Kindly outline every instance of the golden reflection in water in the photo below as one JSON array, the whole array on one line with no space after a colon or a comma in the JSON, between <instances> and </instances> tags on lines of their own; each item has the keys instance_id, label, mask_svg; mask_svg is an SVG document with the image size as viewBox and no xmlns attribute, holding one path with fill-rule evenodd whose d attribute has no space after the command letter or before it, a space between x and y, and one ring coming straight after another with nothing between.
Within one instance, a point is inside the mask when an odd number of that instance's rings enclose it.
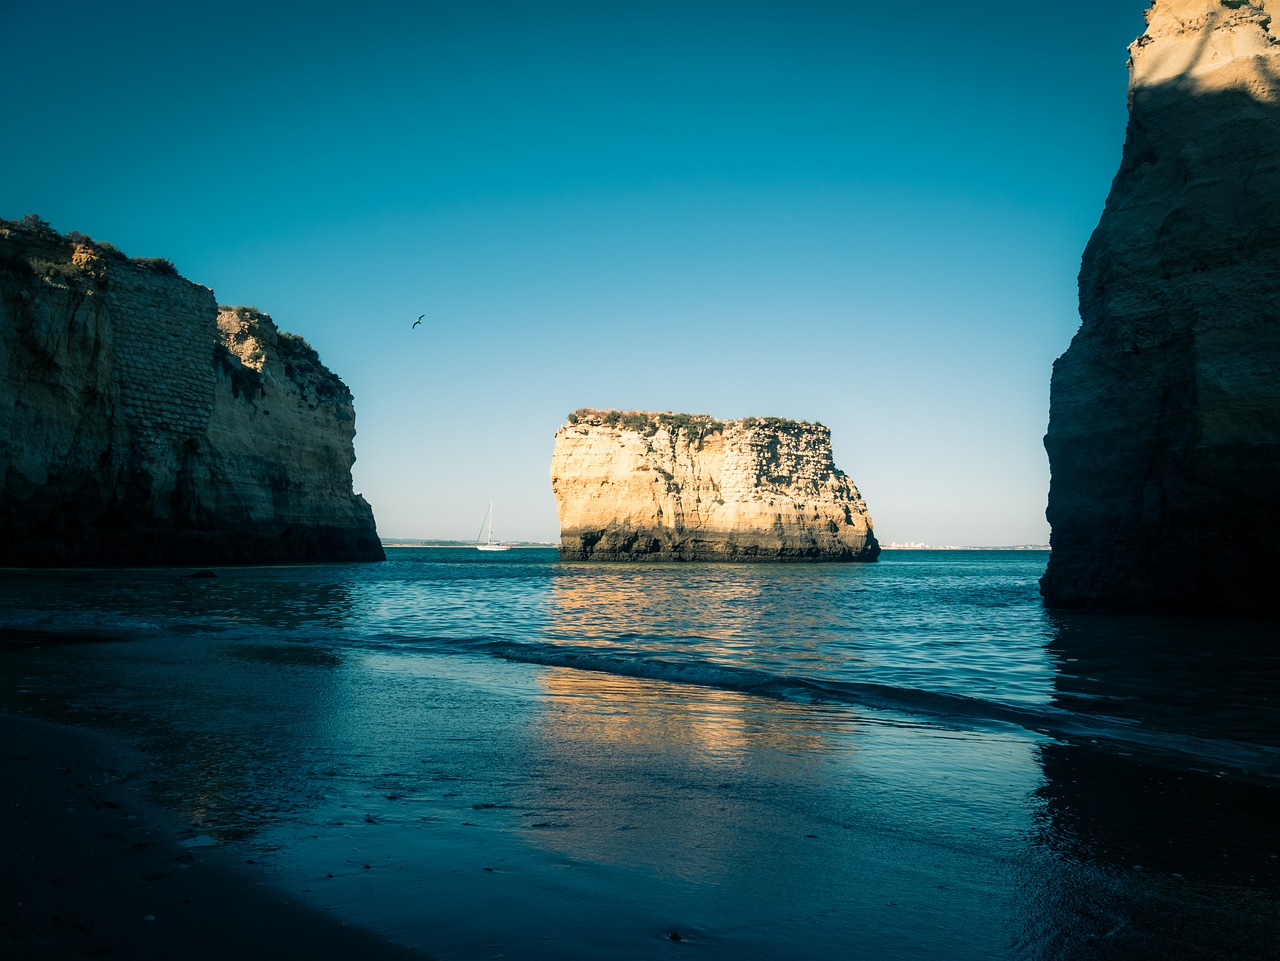
<instances>
[{"instance_id":1,"label":"golden reflection in water","mask_svg":"<svg viewBox=\"0 0 1280 961\"><path fill-rule=\"evenodd\" d=\"M769 618L776 581L722 567L648 568L637 578L635 568L595 568L589 576L553 580L548 605L548 635L576 647L626 647L690 672L682 679L696 682L700 663L708 659L732 664L734 651L761 641L760 624ZM672 690L661 684L583 670L558 670L545 673L540 682L554 702L572 714L575 704L596 721L592 736L605 742L618 740L672 747L736 764L762 738L775 750L804 751L815 749L823 741L802 726L762 722L794 715L798 707L696 684L678 684ZM692 638L693 661L682 661L681 641ZM690 569L704 573L691 591ZM655 715L652 705L656 697L667 706Z\"/></svg>"},{"instance_id":2,"label":"golden reflection in water","mask_svg":"<svg viewBox=\"0 0 1280 961\"><path fill-rule=\"evenodd\" d=\"M607 567L580 565L573 576L552 580L547 598L546 636L551 642L590 647L624 647L650 654L678 652L694 647L698 658L724 664L758 666L776 653L793 669L798 662L826 659L837 629L831 611L815 600L813 584L798 578L783 578L757 565L668 565Z\"/></svg>"},{"instance_id":3,"label":"golden reflection in water","mask_svg":"<svg viewBox=\"0 0 1280 961\"><path fill-rule=\"evenodd\" d=\"M548 598L547 640L573 648L590 647L626 651L624 664L663 662L683 682L563 668L542 671L537 682L546 693L535 725L536 755L552 776L530 778L532 805L551 829L531 833L533 842L565 855L628 867L647 866L705 880L732 869L751 849L771 843L767 824L779 823L776 791L760 792L760 785L799 784L816 793L829 788L832 778L849 770L851 714L718 688L707 675L708 665L758 665L762 645L775 643L773 622L800 623L805 642L818 643L822 633L804 625L805 597L782 580L751 568L705 565L644 567L583 567L572 576L553 580Z\"/></svg>"},{"instance_id":4,"label":"golden reflection in water","mask_svg":"<svg viewBox=\"0 0 1280 961\"><path fill-rule=\"evenodd\" d=\"M628 569L593 571L583 576L560 578L552 582L549 603L549 629L561 638L582 644L596 644L625 632L629 636L667 635L684 631L709 639L730 639L741 635L748 621L754 623L763 596L760 581L726 578L722 573L711 571L692 588L687 572L655 568L641 572L649 576L638 577L635 569Z\"/></svg>"},{"instance_id":5,"label":"golden reflection in water","mask_svg":"<svg viewBox=\"0 0 1280 961\"><path fill-rule=\"evenodd\" d=\"M781 783L824 785L835 771L849 769L837 756L851 748L849 737L832 737L832 721L824 724L821 709L709 688L564 669L544 671L538 682L546 693L540 717L534 722L535 751L545 776L534 775L528 781L531 825L545 828L528 832L530 843L564 856L625 867L646 867L697 881L715 881L755 854L765 858L772 839L768 825L779 823L776 793L759 787Z\"/></svg>"},{"instance_id":6,"label":"golden reflection in water","mask_svg":"<svg viewBox=\"0 0 1280 961\"><path fill-rule=\"evenodd\" d=\"M577 740L585 737L600 744L625 744L664 752L678 749L683 755L710 763L735 766L746 764L749 754L762 748L802 756L826 750L827 738L811 730L813 712L803 706L706 687L623 677L588 671L553 669L540 675L538 682L555 709L545 730L552 740L564 736Z\"/></svg>"}]
</instances>

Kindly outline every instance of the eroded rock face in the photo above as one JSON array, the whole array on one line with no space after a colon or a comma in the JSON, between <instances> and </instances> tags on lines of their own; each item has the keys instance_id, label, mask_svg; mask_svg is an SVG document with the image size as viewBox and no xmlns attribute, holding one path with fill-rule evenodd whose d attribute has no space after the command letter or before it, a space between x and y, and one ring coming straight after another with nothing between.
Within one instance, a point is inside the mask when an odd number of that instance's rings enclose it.
<instances>
[{"instance_id":1,"label":"eroded rock face","mask_svg":"<svg viewBox=\"0 0 1280 961\"><path fill-rule=\"evenodd\" d=\"M872 561L880 554L866 505L850 479L833 465L829 430L825 426L767 417L721 422L703 415L579 410L557 431L550 475L561 522L561 558L574 560Z\"/></svg>"},{"instance_id":2,"label":"eroded rock face","mask_svg":"<svg viewBox=\"0 0 1280 961\"><path fill-rule=\"evenodd\" d=\"M1131 46L1130 117L1123 158L1098 226L1084 254L1080 276L1081 328L1054 368L1047 447L1052 473L1048 512L1054 549L1040 589L1050 605L1121 609L1255 613L1277 609L1280 549L1280 319L1280 31L1271 19L1278 0L1157 0L1148 12L1148 31Z\"/></svg>"},{"instance_id":3,"label":"eroded rock face","mask_svg":"<svg viewBox=\"0 0 1280 961\"><path fill-rule=\"evenodd\" d=\"M180 277L166 261L130 261L110 247L73 234L65 239L32 218L20 222L0 221L0 565L213 564L382 559L370 505L352 491L354 416L351 394L301 339L279 332L269 318L251 309L218 309L212 291Z\"/></svg>"}]
</instances>

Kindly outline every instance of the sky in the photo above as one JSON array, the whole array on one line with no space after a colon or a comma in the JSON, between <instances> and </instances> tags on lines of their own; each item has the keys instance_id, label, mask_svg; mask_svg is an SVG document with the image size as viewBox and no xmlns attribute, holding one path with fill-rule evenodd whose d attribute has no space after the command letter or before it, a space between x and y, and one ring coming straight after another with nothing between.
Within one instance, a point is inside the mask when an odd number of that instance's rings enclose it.
<instances>
[{"instance_id":1,"label":"sky","mask_svg":"<svg viewBox=\"0 0 1280 961\"><path fill-rule=\"evenodd\" d=\"M823 2L370 2L342 5L96 3L0 3L0 43L7 74L0 159L0 218L37 214L61 232L77 230L137 256L165 257L227 305L254 305L311 343L354 393L357 416L355 487L370 501L383 538L476 538L492 500L495 537L554 542L560 532L548 473L556 429L580 406L816 420L830 427L836 463L862 491L881 542L989 545L1048 543L1046 432L1051 368L1078 327L1076 272L1120 159L1126 121L1127 45L1142 32L1146 0L1083 0L1051 6L1002 0L980 4Z\"/></svg>"}]
</instances>

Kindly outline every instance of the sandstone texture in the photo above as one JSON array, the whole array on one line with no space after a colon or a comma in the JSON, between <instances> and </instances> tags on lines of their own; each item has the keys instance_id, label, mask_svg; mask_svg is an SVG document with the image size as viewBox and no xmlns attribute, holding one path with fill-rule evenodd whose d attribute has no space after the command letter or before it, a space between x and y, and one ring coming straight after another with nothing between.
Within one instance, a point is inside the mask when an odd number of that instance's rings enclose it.
<instances>
[{"instance_id":1,"label":"sandstone texture","mask_svg":"<svg viewBox=\"0 0 1280 961\"><path fill-rule=\"evenodd\" d=\"M301 338L279 332L270 318L251 308L218 308L212 291L181 278L166 260L130 260L110 246L73 233L64 238L33 216L20 221L0 221L0 566L173 564L194 565L383 559L370 507L352 488L354 417L351 393Z\"/></svg>"},{"instance_id":2,"label":"sandstone texture","mask_svg":"<svg viewBox=\"0 0 1280 961\"><path fill-rule=\"evenodd\" d=\"M1085 251L1079 279L1081 327L1053 370L1047 447L1052 475L1047 515L1052 527L1052 556L1040 587L1047 604L1067 607L1255 614L1276 611L1280 594L1280 365L1280 27L1272 21L1280 0L1156 0L1147 14L1147 31L1130 48L1130 115L1123 157L1099 223Z\"/></svg>"},{"instance_id":3,"label":"sandstone texture","mask_svg":"<svg viewBox=\"0 0 1280 961\"><path fill-rule=\"evenodd\" d=\"M821 425L771 418L754 418L721 422L704 415L577 410L557 432L550 473L561 525L562 560L873 561L880 552L865 503L850 479L834 467L829 430Z\"/></svg>"}]
</instances>

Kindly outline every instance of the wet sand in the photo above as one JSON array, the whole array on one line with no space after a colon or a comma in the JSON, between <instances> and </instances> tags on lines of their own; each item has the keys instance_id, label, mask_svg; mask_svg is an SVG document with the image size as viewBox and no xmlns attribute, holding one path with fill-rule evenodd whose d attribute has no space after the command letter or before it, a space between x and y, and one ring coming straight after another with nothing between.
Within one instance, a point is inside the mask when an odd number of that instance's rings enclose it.
<instances>
[{"instance_id":1,"label":"wet sand","mask_svg":"<svg viewBox=\"0 0 1280 961\"><path fill-rule=\"evenodd\" d=\"M802 957L958 961L1280 961L1275 694L1280 668L1262 627L1124 619L1044 619L1027 561L962 559L869 568L880 582L845 584L843 571L716 571L676 569L638 573L560 570L552 559L482 563L445 551L378 566L243 570L198 583L163 571L0 573L0 842L0 958L363 958L424 957L540 961L762 961ZM935 703L996 692L1069 711L1087 733L1056 736L1012 723L1007 702L991 699L987 715L937 716L797 697L765 697L715 683L726 661L818 683L866 679ZM604 669L530 663L493 655L493 638L577 662ZM1187 749L1150 751L1130 727ZM1248 763L1223 766L1238 738L1248 747ZM956 583L972 576L981 585L973 602ZM659 667L652 677L622 673L635 664ZM184 845L207 832L222 846Z\"/></svg>"},{"instance_id":2,"label":"wet sand","mask_svg":"<svg viewBox=\"0 0 1280 961\"><path fill-rule=\"evenodd\" d=\"M258 957L392 961L425 957L419 952L389 944L371 932L351 927L291 900L256 876L253 863L235 863L230 852L202 846L198 832L143 800L148 758L102 735L0 713L0 808L4 820L0 843L0 956L28 959L126 958L132 961Z\"/></svg>"}]
</instances>

